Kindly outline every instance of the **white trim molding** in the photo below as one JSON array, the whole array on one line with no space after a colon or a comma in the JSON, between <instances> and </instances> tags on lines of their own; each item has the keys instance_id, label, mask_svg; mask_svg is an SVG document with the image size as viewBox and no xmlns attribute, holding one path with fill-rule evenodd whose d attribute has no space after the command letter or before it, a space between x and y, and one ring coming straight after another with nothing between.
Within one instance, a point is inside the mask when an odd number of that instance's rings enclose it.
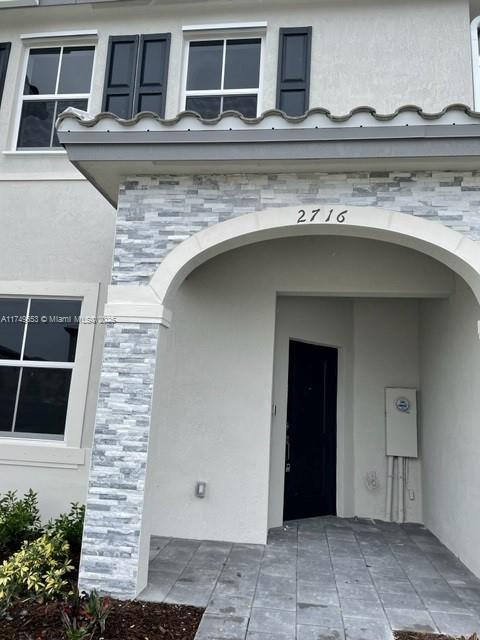
<instances>
[{"instance_id":1,"label":"white trim molding","mask_svg":"<svg viewBox=\"0 0 480 640\"><path fill-rule=\"evenodd\" d=\"M38 149L36 148L31 150L25 149L21 149L5 150L1 153L6 156L39 156L39 155L43 157L48 156L56 156L65 157L67 154L65 149L57 149L49 147L45 147L44 149Z\"/></svg>"},{"instance_id":2,"label":"white trim molding","mask_svg":"<svg viewBox=\"0 0 480 640\"><path fill-rule=\"evenodd\" d=\"M66 446L62 443L47 442L43 441L30 441L26 442L12 438L2 438L0 441L0 465L31 466L58 468L70 468L75 469L85 464L86 458L86 450L83 448Z\"/></svg>"},{"instance_id":3,"label":"white trim molding","mask_svg":"<svg viewBox=\"0 0 480 640\"><path fill-rule=\"evenodd\" d=\"M267 21L262 21L260 22L250 22L228 23L207 24L191 25L182 26L182 32L203 31L223 31L255 29L267 29Z\"/></svg>"},{"instance_id":4,"label":"white trim molding","mask_svg":"<svg viewBox=\"0 0 480 640\"><path fill-rule=\"evenodd\" d=\"M80 316L84 320L79 323L76 353L73 365L68 402L64 437L59 440L52 438L37 436L16 437L5 434L0 437L0 465L3 461L12 463L17 460L26 464L30 462L38 464L71 465L79 465L84 463L85 457L82 442L84 419L95 329L99 289L99 283L59 282L0 281L0 297L36 297L56 299L60 300L64 298L81 300Z\"/></svg>"},{"instance_id":5,"label":"white trim molding","mask_svg":"<svg viewBox=\"0 0 480 640\"><path fill-rule=\"evenodd\" d=\"M26 7L39 6L39 0L0 0L0 8L7 8Z\"/></svg>"},{"instance_id":6,"label":"white trim molding","mask_svg":"<svg viewBox=\"0 0 480 640\"><path fill-rule=\"evenodd\" d=\"M77 38L98 38L98 30L74 30L70 31L48 32L20 34L20 40L44 40Z\"/></svg>"},{"instance_id":7,"label":"white trim molding","mask_svg":"<svg viewBox=\"0 0 480 640\"><path fill-rule=\"evenodd\" d=\"M472 59L473 88L474 96L474 108L477 112L480 108L480 53L479 40L480 20L480 16L478 16L471 22L471 37Z\"/></svg>"},{"instance_id":8,"label":"white trim molding","mask_svg":"<svg viewBox=\"0 0 480 640\"><path fill-rule=\"evenodd\" d=\"M167 328L171 325L172 312L164 306L158 298L154 290L148 285L110 285L108 289L108 299L105 307L104 314L106 318L112 318L112 321L120 323L159 324Z\"/></svg>"}]
</instances>

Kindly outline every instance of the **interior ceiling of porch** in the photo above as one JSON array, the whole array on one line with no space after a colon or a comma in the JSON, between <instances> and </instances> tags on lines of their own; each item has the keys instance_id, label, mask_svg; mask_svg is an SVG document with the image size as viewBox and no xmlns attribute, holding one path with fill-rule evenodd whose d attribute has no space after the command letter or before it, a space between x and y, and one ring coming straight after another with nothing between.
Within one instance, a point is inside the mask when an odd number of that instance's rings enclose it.
<instances>
[{"instance_id":1,"label":"interior ceiling of porch","mask_svg":"<svg viewBox=\"0 0 480 640\"><path fill-rule=\"evenodd\" d=\"M448 298L455 292L455 273L445 265L418 250L379 239L331 234L319 236L303 234L256 241L232 248L209 258L189 271L183 281L193 282L202 269L214 274L216 265L222 264L232 272L249 272L252 279L257 275L261 282L278 296L359 298L410 298L417 299ZM175 289L168 300L175 301Z\"/></svg>"}]
</instances>

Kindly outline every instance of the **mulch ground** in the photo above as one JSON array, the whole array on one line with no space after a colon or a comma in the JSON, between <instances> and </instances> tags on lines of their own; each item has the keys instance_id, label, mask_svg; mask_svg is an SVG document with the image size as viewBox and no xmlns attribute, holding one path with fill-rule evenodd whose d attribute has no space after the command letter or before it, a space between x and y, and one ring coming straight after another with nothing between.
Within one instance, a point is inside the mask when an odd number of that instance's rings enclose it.
<instances>
[{"instance_id":1,"label":"mulch ground","mask_svg":"<svg viewBox=\"0 0 480 640\"><path fill-rule=\"evenodd\" d=\"M204 610L189 606L134 601L126 602L113 600L111 613L107 620L106 631L103 636L95 635L94 640L128 640L193 640ZM17 606L10 613L11 619L0 619L0 640L64 640L59 603L43 605L33 603L26 606Z\"/></svg>"},{"instance_id":2,"label":"mulch ground","mask_svg":"<svg viewBox=\"0 0 480 640\"><path fill-rule=\"evenodd\" d=\"M457 638L451 636L427 633L421 633L415 632L404 631L400 632L394 632L395 640L480 640L476 634L468 638L463 637Z\"/></svg>"}]
</instances>

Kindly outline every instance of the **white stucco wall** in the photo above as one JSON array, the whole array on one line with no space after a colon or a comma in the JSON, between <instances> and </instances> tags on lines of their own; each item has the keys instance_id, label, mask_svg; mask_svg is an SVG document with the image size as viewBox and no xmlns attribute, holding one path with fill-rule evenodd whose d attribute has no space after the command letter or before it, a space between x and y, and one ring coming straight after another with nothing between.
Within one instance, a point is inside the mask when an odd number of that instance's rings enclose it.
<instances>
[{"instance_id":1,"label":"white stucco wall","mask_svg":"<svg viewBox=\"0 0 480 640\"><path fill-rule=\"evenodd\" d=\"M12 42L12 47L0 112L0 281L16 280L25 283L50 282L86 282L100 284L98 308L101 314L106 298L106 288L110 280L115 226L115 211L67 160L66 153L11 153L15 148L15 122L23 80L26 45L19 35L31 32L65 30L70 15L69 31L80 28L66 8L44 12L31 9L0 10L0 42ZM85 448L85 461L76 468L63 468L64 456L39 453L37 462L25 462L20 441L17 462L11 446L7 453L0 438L0 492L17 489L20 493L32 488L38 491L42 517L46 519L69 507L71 501L85 502L90 450L92 441L103 343L104 327L99 325L95 333L80 447ZM53 446L46 441L36 445L42 450ZM57 462L44 462L53 457Z\"/></svg>"},{"instance_id":2,"label":"white stucco wall","mask_svg":"<svg viewBox=\"0 0 480 640\"><path fill-rule=\"evenodd\" d=\"M468 0L409 0L402 2L371 0L364 2L345 0L338 2L303 0L295 2L294 11L290 2L270 0L235 3L199 2L189 4L173 2L82 4L34 9L1 10L0 42L12 41L12 48L0 118L0 149L15 149L15 116L22 87L26 46L36 42L20 41L20 34L63 32L94 30L99 32L93 79L93 91L90 109L94 113L101 111L108 41L110 35L170 32L172 37L167 96L166 117L173 117L184 108L183 96L185 41L181 26L253 22L267 22L264 57L262 64L261 111L275 107L278 52L278 29L282 27L313 26L310 107L322 106L340 115L360 105L369 105L381 112L392 112L401 105L416 104L428 111L439 111L448 104L461 102L472 105L473 97ZM64 158L47 156L23 156L0 156L0 168L11 174L33 171L75 173Z\"/></svg>"},{"instance_id":3,"label":"white stucco wall","mask_svg":"<svg viewBox=\"0 0 480 640\"><path fill-rule=\"evenodd\" d=\"M273 396L276 407L276 415L272 417L271 434L270 494L269 503L269 527L281 526L283 518L286 433L288 386L289 340L294 339L338 348L337 450L337 514L345 517L354 515L355 511L353 486L354 482L353 473L354 466L353 425L353 301L347 298L303 297L286 297L280 296L277 300L273 389Z\"/></svg>"},{"instance_id":4,"label":"white stucco wall","mask_svg":"<svg viewBox=\"0 0 480 640\"><path fill-rule=\"evenodd\" d=\"M397 300L356 300L354 306L354 401L355 497L356 515L385 519L386 487L385 425L384 387L412 387L418 389L421 385L419 374L419 327L418 300ZM406 509L406 520L412 522L422 522L421 464L412 460L409 464L409 482L405 505ZM379 483L379 490L368 490L366 483L367 472L376 472ZM396 516L396 491L393 509Z\"/></svg>"},{"instance_id":5,"label":"white stucco wall","mask_svg":"<svg viewBox=\"0 0 480 640\"><path fill-rule=\"evenodd\" d=\"M274 396L277 406L277 414L272 420L272 453L270 482L269 525L277 526L281 525L283 505L283 476L288 379L288 338L295 338L339 348L337 468L337 513L343 516L355 515L385 519L386 478L384 392L386 386L419 387L418 346L418 302L410 299L349 299L280 297L277 304L274 381ZM406 519L413 522L422 521L420 464L411 461L409 486L411 499L407 500ZM378 481L378 490L369 490L366 484L366 473L375 473Z\"/></svg>"},{"instance_id":6,"label":"white stucco wall","mask_svg":"<svg viewBox=\"0 0 480 640\"><path fill-rule=\"evenodd\" d=\"M471 291L461 279L457 278L455 294L447 300L421 301L421 366L422 388L421 398L423 433L421 443L423 462L424 508L425 524L478 575L480 575L480 556L478 552L478 539L480 492L477 469L480 456L480 431L479 427L480 403L478 390L480 386L480 344L477 325L480 315L479 307Z\"/></svg>"},{"instance_id":7,"label":"white stucco wall","mask_svg":"<svg viewBox=\"0 0 480 640\"><path fill-rule=\"evenodd\" d=\"M21 40L21 34L98 30L90 111L100 112L109 35L172 32L166 116L173 117L183 108L182 95L184 44L182 25L267 21L263 62L262 111L275 106L279 27L313 25L310 106L324 106L339 114L361 104L369 104L386 113L405 103L416 103L428 110L437 110L452 102L472 102L467 0L420 1L400 3L372 0L368 2L296 2L294 14L290 2L271 0L267 2L211 3L178 3L174 2L82 4L71 6L0 10L0 42L12 42L12 46L0 112L0 280L46 281L61 280L102 282L99 309L103 306L106 285L109 280L114 228L114 211L72 166L64 154L38 153L15 153L17 115L28 45L35 46L36 40ZM73 500L83 500L86 488L87 464L76 470L9 464L0 461L0 490L38 488L44 516L49 517ZM95 341L83 432L83 445L89 449L93 429L103 333L100 327ZM270 303L256 299L250 322L253 328L261 308L272 319L275 285L269 285ZM265 493L260 492L245 516L245 523L264 510ZM317 281L306 265L299 277L314 292ZM252 345L265 339L273 350L273 323L266 334L252 334ZM267 392L254 390L257 406L264 410ZM284 272L284 291L297 287ZM403 286L401 280L387 283L389 292ZM242 525L246 537L259 538L246 524ZM347 275L341 286L345 292L350 283ZM172 497L184 485L171 486ZM208 517L195 502L200 518ZM239 464L235 471L241 479L243 466ZM231 396L236 398L232 381ZM264 460L264 449L257 454ZM363 285L368 289L368 274ZM264 438L262 446L269 448Z\"/></svg>"},{"instance_id":8,"label":"white stucco wall","mask_svg":"<svg viewBox=\"0 0 480 640\"><path fill-rule=\"evenodd\" d=\"M403 359L401 352L407 342L416 345L415 303L410 300L388 301L370 299L389 291L396 297L447 296L453 282L451 271L423 255L400 247L379 242L337 237L309 237L271 241L238 249L211 260L193 272L181 286L174 301L174 320L171 328L163 332L158 371L158 386L154 410L149 509L152 534L259 542L265 539L269 506L270 434L276 311L276 293L296 295L315 294L368 297L360 300L290 297L281 300L277 317L277 335L287 336L293 324L306 339L343 346L346 350L346 403L342 409L345 428L343 490L343 515L377 515L382 499L345 487L345 478L355 478L358 484L368 470L377 470L383 484L383 421L377 419L383 412L383 388L388 384L412 384L417 382L417 356L411 348L412 362L402 364L404 375L392 375ZM365 448L365 437L376 452L360 455L353 468L352 434L355 405L349 402L348 376L353 377L353 337L370 344L370 351L377 348L376 334L370 323L394 323L402 339L395 345L393 331L380 334L381 345L391 355L378 363L381 370L373 375L367 361L357 376L370 375L368 390L359 383L356 390L366 394L360 404L365 422L358 419L355 425L358 431L357 448ZM278 491L283 466L281 418L273 429L279 438L273 443L272 474L278 479L271 494L269 523L275 523L281 503ZM193 496L196 480L208 481L207 496L203 501ZM381 405L374 411L375 426L370 425L368 399ZM274 392L278 417L283 402ZM276 377L273 388L280 391L281 379ZM288 312L278 328L286 303ZM354 319L359 321L355 332Z\"/></svg>"},{"instance_id":9,"label":"white stucco wall","mask_svg":"<svg viewBox=\"0 0 480 640\"><path fill-rule=\"evenodd\" d=\"M60 282L82 282L101 283L97 310L101 315L106 298L106 288L110 278L114 236L115 212L89 184L77 182L63 182L18 181L14 182L0 182L0 281L14 280L32 283L51 281ZM12 459L7 463L3 457L2 439L0 437L0 492L17 489L20 493L32 488L38 491L43 519L56 515L73 501L85 502L89 462L89 455L93 434L104 333L104 326L98 325L95 334L85 410L81 445L86 449L86 461L76 469L60 468L43 463L22 464L22 452L18 453L18 462ZM48 447L46 440L40 447ZM25 440L19 439L19 447ZM52 445L58 448L58 442Z\"/></svg>"},{"instance_id":10,"label":"white stucco wall","mask_svg":"<svg viewBox=\"0 0 480 640\"><path fill-rule=\"evenodd\" d=\"M323 106L339 114L367 103L384 113L411 102L433 112L452 102L472 103L468 0L368 1L296 2L293 15L291 2L270 2L215 3L119 3L0 11L0 40L13 42L0 115L0 279L93 281L102 283L99 309L104 301L104 285L109 281L115 212L61 155L11 153L15 147L15 120L22 84L26 47L19 34L87 30L98 30L91 111L101 111L108 38L111 34L172 32L172 43L166 116L172 117L182 109L181 88L184 48L182 24L255 21L267 21L262 110L274 107L278 48L278 27L313 25L311 106ZM178 320L171 332L165 356L175 374L166 386L168 415L158 420L159 430L165 437L160 448L167 460L158 467L156 505L172 515L167 523L158 515L157 530L189 536L191 522L197 536L213 537L211 527L215 525L217 537L233 537L232 519L239 518L238 530L244 539L259 541L264 533L268 495L268 418L270 410L275 306L275 291L306 293L330 288L346 294L351 288L353 272L357 288L367 295L389 291L393 295L429 295L430 287L445 287L446 275L439 276L432 264L398 254L388 278L372 269L369 252L357 256L358 261L339 270L338 263L345 258L344 247L316 270L299 255L294 258L295 270L286 268L284 256L265 255L262 274L244 266L230 277L243 294L229 290L230 282L217 273L215 287L205 283L202 298L196 301L186 282L177 300ZM38 488L45 518L84 496L87 466L76 470L1 463L0 490ZM93 427L103 331L99 330L95 342L82 442L88 449ZM211 473L211 495L202 503L191 498L194 480ZM358 489L356 499L364 512L377 512L381 499L372 500ZM392 254L379 246L377 255L382 265ZM240 327L237 343L231 340L231 326ZM202 365L188 372L182 363L191 362ZM377 459L365 459L366 468L379 464ZM227 513L224 523L217 520L218 513ZM177 468L175 460L182 460L187 469ZM238 405L239 410L232 420L231 410ZM168 433L167 423L179 431ZM196 322L187 314L194 308ZM231 372L231 361L239 365ZM212 397L211 388L220 390Z\"/></svg>"}]
</instances>

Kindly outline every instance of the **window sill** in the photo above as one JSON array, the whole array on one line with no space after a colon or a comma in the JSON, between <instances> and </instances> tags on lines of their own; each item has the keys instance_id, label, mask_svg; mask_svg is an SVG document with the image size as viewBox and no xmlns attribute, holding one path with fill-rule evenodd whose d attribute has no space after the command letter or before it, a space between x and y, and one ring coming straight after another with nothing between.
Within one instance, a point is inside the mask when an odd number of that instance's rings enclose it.
<instances>
[{"instance_id":1,"label":"window sill","mask_svg":"<svg viewBox=\"0 0 480 640\"><path fill-rule=\"evenodd\" d=\"M54 150L49 148L44 150L40 149L24 150L16 150L2 151L3 155L10 156L36 156L41 155L42 157L47 156L60 156L65 157L67 154L65 150L63 149Z\"/></svg>"},{"instance_id":2,"label":"window sill","mask_svg":"<svg viewBox=\"0 0 480 640\"><path fill-rule=\"evenodd\" d=\"M59 443L52 441L21 441L11 438L0 438L0 465L10 465L31 466L76 469L85 464L86 452L84 448L70 447L65 445L63 442Z\"/></svg>"}]
</instances>

